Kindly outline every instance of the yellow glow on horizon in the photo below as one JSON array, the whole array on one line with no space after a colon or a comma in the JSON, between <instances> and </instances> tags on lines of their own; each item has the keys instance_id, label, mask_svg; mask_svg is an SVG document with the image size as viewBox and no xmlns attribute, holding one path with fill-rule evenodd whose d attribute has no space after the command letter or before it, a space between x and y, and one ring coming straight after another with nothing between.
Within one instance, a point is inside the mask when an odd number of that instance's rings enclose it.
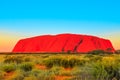
<instances>
[{"instance_id":1,"label":"yellow glow on horizon","mask_svg":"<svg viewBox=\"0 0 120 80\"><path fill-rule=\"evenodd\" d=\"M116 50L119 49L120 49L120 37L119 39L120 36L114 35L114 36L110 38L111 42L112 42L113 46Z\"/></svg>"},{"instance_id":2,"label":"yellow glow on horizon","mask_svg":"<svg viewBox=\"0 0 120 80\"><path fill-rule=\"evenodd\" d=\"M105 35L104 38L106 38L110 40L113 46L116 50L120 49L120 32L115 32L113 33L108 34L110 35Z\"/></svg>"},{"instance_id":3,"label":"yellow glow on horizon","mask_svg":"<svg viewBox=\"0 0 120 80\"><path fill-rule=\"evenodd\" d=\"M11 52L13 48L17 42L19 38L13 34L0 32L0 52Z\"/></svg>"}]
</instances>

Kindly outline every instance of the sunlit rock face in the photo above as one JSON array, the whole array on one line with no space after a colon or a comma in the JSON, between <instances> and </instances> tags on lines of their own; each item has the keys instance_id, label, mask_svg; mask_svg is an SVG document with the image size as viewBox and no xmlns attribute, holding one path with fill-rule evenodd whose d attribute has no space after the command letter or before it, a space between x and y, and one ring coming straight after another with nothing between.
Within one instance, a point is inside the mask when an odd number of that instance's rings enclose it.
<instances>
[{"instance_id":1,"label":"sunlit rock face","mask_svg":"<svg viewBox=\"0 0 120 80\"><path fill-rule=\"evenodd\" d=\"M74 52L72 53L77 52L82 52L84 53L95 50L102 50L107 51L109 48L109 51L114 52L114 49L110 41L110 40L105 39L93 36L88 35L74 34L60 34L56 35L45 35L33 37L19 40L17 44L15 46L12 52L42 52L40 53L49 52L47 53L52 52L54 53L59 52Z\"/></svg>"}]
</instances>

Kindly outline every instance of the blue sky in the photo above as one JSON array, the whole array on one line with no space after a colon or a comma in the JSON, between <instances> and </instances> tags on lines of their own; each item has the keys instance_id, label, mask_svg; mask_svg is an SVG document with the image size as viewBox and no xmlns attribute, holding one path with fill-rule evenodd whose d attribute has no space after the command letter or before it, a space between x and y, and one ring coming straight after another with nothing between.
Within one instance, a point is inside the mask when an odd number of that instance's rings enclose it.
<instances>
[{"instance_id":1,"label":"blue sky","mask_svg":"<svg viewBox=\"0 0 120 80\"><path fill-rule=\"evenodd\" d=\"M67 33L71 33L84 34L93 35L110 39L114 45L116 49L120 49L120 23L120 0L0 0L0 35L2 38L0 37L0 44L5 47L1 47L0 51L7 51L5 50L11 51L13 46L14 46L19 39L27 37L36 36L44 34L52 34Z\"/></svg>"},{"instance_id":2,"label":"blue sky","mask_svg":"<svg viewBox=\"0 0 120 80\"><path fill-rule=\"evenodd\" d=\"M1 29L0 30L9 30L14 32L15 31L23 33L27 33L29 32L31 33L27 35L31 35L35 34L35 35L51 33L51 34L58 33L76 33L91 34L95 35L97 32L97 34L101 34L101 30L103 33L107 33L110 31L114 32L120 30L120 1L118 0L59 0L61 1L55 0L43 0L45 1L37 0L1 0L0 3L0 25Z\"/></svg>"},{"instance_id":3,"label":"blue sky","mask_svg":"<svg viewBox=\"0 0 120 80\"><path fill-rule=\"evenodd\" d=\"M37 0L2 0L0 1L1 13L1 19L54 19L77 20L90 20L105 21L116 22L120 22L119 17L120 19L120 1L118 0L82 0L62 0L58 1L54 0L43 0L45 1Z\"/></svg>"}]
</instances>

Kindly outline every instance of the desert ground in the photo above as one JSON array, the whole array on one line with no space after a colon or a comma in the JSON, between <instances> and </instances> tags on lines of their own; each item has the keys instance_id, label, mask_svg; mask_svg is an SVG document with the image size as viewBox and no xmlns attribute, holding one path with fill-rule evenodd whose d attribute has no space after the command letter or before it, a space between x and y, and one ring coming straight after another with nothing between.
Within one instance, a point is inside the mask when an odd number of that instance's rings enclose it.
<instances>
[{"instance_id":1,"label":"desert ground","mask_svg":"<svg viewBox=\"0 0 120 80\"><path fill-rule=\"evenodd\" d=\"M98 54L86 54L68 53L48 53L41 54L37 53L35 54L28 53L24 54L20 53L19 54L15 53L1 53L0 56L0 80L119 80L120 78L120 54L111 53L109 54L100 53Z\"/></svg>"}]
</instances>

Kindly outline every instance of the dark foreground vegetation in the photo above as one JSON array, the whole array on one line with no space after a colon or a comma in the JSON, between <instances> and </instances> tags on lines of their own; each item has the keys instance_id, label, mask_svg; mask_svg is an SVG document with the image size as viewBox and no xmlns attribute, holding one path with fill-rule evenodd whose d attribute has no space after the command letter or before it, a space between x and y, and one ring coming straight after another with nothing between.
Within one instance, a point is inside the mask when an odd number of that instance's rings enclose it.
<instances>
[{"instance_id":1,"label":"dark foreground vegetation","mask_svg":"<svg viewBox=\"0 0 120 80\"><path fill-rule=\"evenodd\" d=\"M100 50L98 50L96 51L89 52L89 54L75 54L68 52L70 53L50 54L37 54L39 53L35 54L29 53L31 54L25 53L27 54L18 53L20 54L15 53L13 54L7 53L9 54L1 54L0 57L0 80L119 80L120 78L120 58L119 49L116 53L104 52Z\"/></svg>"}]
</instances>

